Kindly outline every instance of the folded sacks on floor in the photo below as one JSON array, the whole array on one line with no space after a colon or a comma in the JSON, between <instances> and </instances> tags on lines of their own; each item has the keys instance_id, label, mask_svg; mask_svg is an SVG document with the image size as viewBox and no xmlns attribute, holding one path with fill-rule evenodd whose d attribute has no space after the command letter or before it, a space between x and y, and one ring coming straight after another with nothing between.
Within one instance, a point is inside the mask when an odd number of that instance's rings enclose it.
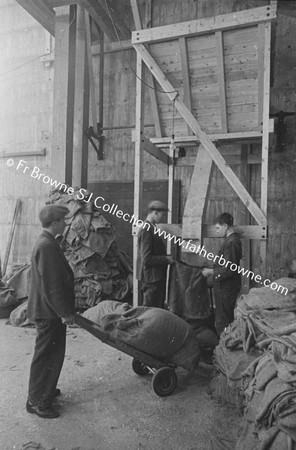
<instances>
[{"instance_id":1,"label":"folded sacks on floor","mask_svg":"<svg viewBox=\"0 0 296 450\"><path fill-rule=\"evenodd\" d=\"M255 358L240 375L241 381L238 385L240 389L242 401L245 407L242 423L242 431L235 448L237 450L296 450L296 444L296 283L296 279L282 278L275 282L287 289L281 293L273 290L268 287L251 289L248 294L242 295L238 301L235 313L235 320L221 336L219 346L215 349L216 365L218 365L220 356L225 355L229 358L240 358L240 352L244 360L254 354ZM228 386L233 396L233 389L228 379ZM230 367L235 367L233 361Z\"/></svg>"},{"instance_id":2,"label":"folded sacks on floor","mask_svg":"<svg viewBox=\"0 0 296 450\"><path fill-rule=\"evenodd\" d=\"M124 342L150 355L190 371L195 371L199 363L200 353L200 346L192 328L182 319L168 311L158 308L152 308L143 306L132 308L126 303L115 302L106 300L84 312L83 316L96 323L107 333L111 336Z\"/></svg>"}]
</instances>

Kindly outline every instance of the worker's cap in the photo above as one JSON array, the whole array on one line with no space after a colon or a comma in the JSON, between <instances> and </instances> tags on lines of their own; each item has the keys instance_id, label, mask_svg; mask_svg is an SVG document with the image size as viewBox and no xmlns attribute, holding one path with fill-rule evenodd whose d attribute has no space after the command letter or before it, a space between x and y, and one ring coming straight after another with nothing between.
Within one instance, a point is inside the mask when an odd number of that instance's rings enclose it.
<instances>
[{"instance_id":1,"label":"worker's cap","mask_svg":"<svg viewBox=\"0 0 296 450\"><path fill-rule=\"evenodd\" d=\"M39 218L43 227L49 226L52 222L57 221L64 217L69 213L69 209L65 207L52 204L46 206L41 210L39 214Z\"/></svg>"},{"instance_id":2,"label":"worker's cap","mask_svg":"<svg viewBox=\"0 0 296 450\"><path fill-rule=\"evenodd\" d=\"M149 211L168 211L167 205L163 202L158 200L154 200L149 203L148 208Z\"/></svg>"}]
</instances>

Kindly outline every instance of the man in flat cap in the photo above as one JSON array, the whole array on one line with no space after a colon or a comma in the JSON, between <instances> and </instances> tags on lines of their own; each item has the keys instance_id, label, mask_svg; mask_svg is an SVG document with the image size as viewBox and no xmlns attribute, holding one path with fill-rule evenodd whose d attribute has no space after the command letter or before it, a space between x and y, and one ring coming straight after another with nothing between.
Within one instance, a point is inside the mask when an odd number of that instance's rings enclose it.
<instances>
[{"instance_id":1,"label":"man in flat cap","mask_svg":"<svg viewBox=\"0 0 296 450\"><path fill-rule=\"evenodd\" d=\"M35 344L35 349L30 371L28 399L26 405L26 411L42 418L54 418L59 417L59 413L52 406L53 399L60 394L57 384L64 360L66 339L66 325L74 323L74 280L73 273L56 239L57 235L62 235L65 227L65 217L69 212L68 208L51 204L45 207L40 211L39 218L44 230L38 238L34 248L31 260L31 276L28 299L27 313L30 320L35 323L37 332Z\"/></svg>"},{"instance_id":2,"label":"man in flat cap","mask_svg":"<svg viewBox=\"0 0 296 450\"><path fill-rule=\"evenodd\" d=\"M175 261L170 256L166 255L166 249L164 241L156 232L157 228L157 224L161 223L164 213L168 210L166 205L160 201L156 200L149 203L148 208L148 214L143 226L138 235L138 239L139 251L137 265L137 278L142 282L143 302L143 306L156 307L163 308L166 294L166 282L167 266Z\"/></svg>"}]
</instances>

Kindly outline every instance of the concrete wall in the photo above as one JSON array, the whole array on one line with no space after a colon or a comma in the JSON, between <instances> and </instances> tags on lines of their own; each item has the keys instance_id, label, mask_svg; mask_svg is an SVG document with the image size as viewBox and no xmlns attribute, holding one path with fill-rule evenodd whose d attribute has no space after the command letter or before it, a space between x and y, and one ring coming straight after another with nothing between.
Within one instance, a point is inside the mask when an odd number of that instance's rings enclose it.
<instances>
[{"instance_id":1,"label":"concrete wall","mask_svg":"<svg viewBox=\"0 0 296 450\"><path fill-rule=\"evenodd\" d=\"M25 262L29 259L33 243L40 230L38 218L38 212L48 193L49 189L43 182L34 179L31 175L35 166L48 175L55 175L50 173L51 159L52 102L53 86L53 67L42 62L41 57L49 52L49 37L47 32L22 8L13 0L2 0L0 7L0 123L0 222L1 229L0 238L0 255L3 262L13 215L16 199L21 199L21 211L18 218L9 263L20 263ZM37 152L46 151L46 156L13 156L13 165L8 167L7 163L8 157L3 157L3 153L8 154ZM27 162L22 164L28 168L24 174L22 171L24 167L17 169L18 163L22 159Z\"/></svg>"}]
</instances>

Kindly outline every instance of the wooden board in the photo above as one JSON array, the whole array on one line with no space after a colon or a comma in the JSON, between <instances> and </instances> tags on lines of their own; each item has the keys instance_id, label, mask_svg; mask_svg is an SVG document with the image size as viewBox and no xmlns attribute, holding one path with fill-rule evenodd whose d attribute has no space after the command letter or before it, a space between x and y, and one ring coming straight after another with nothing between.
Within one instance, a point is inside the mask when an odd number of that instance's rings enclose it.
<instances>
[{"instance_id":1,"label":"wooden board","mask_svg":"<svg viewBox=\"0 0 296 450\"><path fill-rule=\"evenodd\" d=\"M173 38L182 37L196 34L205 34L212 31L223 30L234 28L244 27L249 24L265 22L268 22L276 17L276 6L270 6L255 8L243 11L239 11L234 14L225 14L193 21L180 23L161 27L155 27L148 30L136 31L132 33L132 43L135 44L169 40Z\"/></svg>"}]
</instances>

